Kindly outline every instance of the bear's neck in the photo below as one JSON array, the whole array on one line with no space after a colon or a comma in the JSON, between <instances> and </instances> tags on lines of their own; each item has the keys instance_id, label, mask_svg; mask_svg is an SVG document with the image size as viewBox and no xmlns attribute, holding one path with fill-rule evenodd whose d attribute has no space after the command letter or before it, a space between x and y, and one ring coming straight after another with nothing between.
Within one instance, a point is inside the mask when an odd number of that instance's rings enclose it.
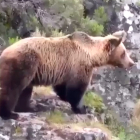
<instances>
[{"instance_id":1,"label":"bear's neck","mask_svg":"<svg viewBox=\"0 0 140 140\"><path fill-rule=\"evenodd\" d=\"M107 56L106 54L106 56L100 55L97 54L97 56L93 56L92 62L92 66L95 67L97 67L104 66L108 64L108 60L109 60Z\"/></svg>"},{"instance_id":2,"label":"bear's neck","mask_svg":"<svg viewBox=\"0 0 140 140\"><path fill-rule=\"evenodd\" d=\"M109 55L107 51L105 50L104 50L103 46L95 46L92 51L92 56L91 54L92 59L92 63L91 61L93 67L98 67L107 65L109 61Z\"/></svg>"}]
</instances>

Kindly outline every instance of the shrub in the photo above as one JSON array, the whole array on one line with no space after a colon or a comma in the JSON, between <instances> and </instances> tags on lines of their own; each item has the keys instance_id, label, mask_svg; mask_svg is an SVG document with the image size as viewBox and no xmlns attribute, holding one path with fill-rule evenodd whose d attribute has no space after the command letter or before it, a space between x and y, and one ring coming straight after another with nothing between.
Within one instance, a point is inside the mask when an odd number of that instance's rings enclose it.
<instances>
[{"instance_id":1,"label":"shrub","mask_svg":"<svg viewBox=\"0 0 140 140\"><path fill-rule=\"evenodd\" d=\"M92 35L102 35L104 31L104 28L102 24L106 21L107 21L107 17L106 15L103 7L99 7L99 9L95 10L95 14L94 15L96 20L91 20L87 17L88 18L83 18L83 16L84 8L81 0L73 0L69 1L65 0L49 0L50 9L56 11L54 12L60 15L66 19L67 23L68 26L73 24L74 30L81 30L86 32Z\"/></svg>"},{"instance_id":2,"label":"shrub","mask_svg":"<svg viewBox=\"0 0 140 140\"><path fill-rule=\"evenodd\" d=\"M26 23L26 27L30 29L31 27L31 29L35 29L37 27L39 30L44 31L44 26L42 26L38 18L34 15L28 15L26 20L25 21Z\"/></svg>"},{"instance_id":3,"label":"shrub","mask_svg":"<svg viewBox=\"0 0 140 140\"><path fill-rule=\"evenodd\" d=\"M62 17L66 18L69 23L70 24L72 23L70 22L77 21L75 22L80 22L81 18L83 15L84 8L83 7L82 0L49 0L49 5L51 10L54 10L56 14L60 14Z\"/></svg>"},{"instance_id":4,"label":"shrub","mask_svg":"<svg viewBox=\"0 0 140 140\"><path fill-rule=\"evenodd\" d=\"M44 36L45 37L46 36L45 32L42 31L41 32L37 26L35 32L34 32L30 35L34 37L39 37Z\"/></svg>"},{"instance_id":5,"label":"shrub","mask_svg":"<svg viewBox=\"0 0 140 140\"><path fill-rule=\"evenodd\" d=\"M17 36L17 32L16 34L15 30L13 30L10 26L10 24L4 24L0 22L0 28L1 26L0 30L0 34L1 38L5 40L5 43L3 44L5 48L8 44L9 46L9 38L13 37L12 38L13 38ZM12 39L12 40L13 40L14 39Z\"/></svg>"},{"instance_id":6,"label":"shrub","mask_svg":"<svg viewBox=\"0 0 140 140\"><path fill-rule=\"evenodd\" d=\"M99 24L97 21L93 20L91 20L87 17L88 18L82 18L81 24L81 28L80 26L81 30L82 30L90 34L91 35L97 36L98 35L103 35L104 31L104 29L103 25Z\"/></svg>"},{"instance_id":7,"label":"shrub","mask_svg":"<svg viewBox=\"0 0 140 140\"><path fill-rule=\"evenodd\" d=\"M103 6L100 6L99 8L95 10L94 14L94 18L101 24L103 24L108 21L108 19L107 15Z\"/></svg>"}]
</instances>

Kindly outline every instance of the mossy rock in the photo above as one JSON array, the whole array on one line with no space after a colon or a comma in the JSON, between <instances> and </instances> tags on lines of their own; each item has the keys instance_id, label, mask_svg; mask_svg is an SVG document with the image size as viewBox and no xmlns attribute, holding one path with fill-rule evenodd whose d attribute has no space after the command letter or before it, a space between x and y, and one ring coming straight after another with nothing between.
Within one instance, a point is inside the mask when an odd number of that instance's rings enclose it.
<instances>
[{"instance_id":1,"label":"mossy rock","mask_svg":"<svg viewBox=\"0 0 140 140\"><path fill-rule=\"evenodd\" d=\"M91 91L89 91L85 94L84 98L85 104L90 107L95 108L95 111L100 113L104 111L105 107L104 102L103 104L103 99L98 95Z\"/></svg>"}]
</instances>

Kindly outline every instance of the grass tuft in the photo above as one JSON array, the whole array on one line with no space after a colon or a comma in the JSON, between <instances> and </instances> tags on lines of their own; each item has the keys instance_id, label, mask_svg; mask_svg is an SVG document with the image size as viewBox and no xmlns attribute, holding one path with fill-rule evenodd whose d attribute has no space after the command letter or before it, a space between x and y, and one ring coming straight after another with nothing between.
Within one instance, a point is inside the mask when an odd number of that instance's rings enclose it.
<instances>
[{"instance_id":1,"label":"grass tuft","mask_svg":"<svg viewBox=\"0 0 140 140\"><path fill-rule=\"evenodd\" d=\"M61 111L57 110L53 110L55 111L49 113L48 115L47 113L46 120L47 121L51 123L62 124L66 122L64 116L64 115Z\"/></svg>"}]
</instances>

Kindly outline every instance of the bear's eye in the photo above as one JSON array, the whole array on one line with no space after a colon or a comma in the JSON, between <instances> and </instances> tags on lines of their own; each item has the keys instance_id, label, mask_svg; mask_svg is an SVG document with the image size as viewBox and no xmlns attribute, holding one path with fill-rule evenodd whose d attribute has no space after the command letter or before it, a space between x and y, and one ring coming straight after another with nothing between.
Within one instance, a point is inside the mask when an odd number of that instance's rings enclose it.
<instances>
[{"instance_id":1,"label":"bear's eye","mask_svg":"<svg viewBox=\"0 0 140 140\"><path fill-rule=\"evenodd\" d=\"M121 53L121 58L124 58L125 56L125 51L123 51L122 55Z\"/></svg>"}]
</instances>

